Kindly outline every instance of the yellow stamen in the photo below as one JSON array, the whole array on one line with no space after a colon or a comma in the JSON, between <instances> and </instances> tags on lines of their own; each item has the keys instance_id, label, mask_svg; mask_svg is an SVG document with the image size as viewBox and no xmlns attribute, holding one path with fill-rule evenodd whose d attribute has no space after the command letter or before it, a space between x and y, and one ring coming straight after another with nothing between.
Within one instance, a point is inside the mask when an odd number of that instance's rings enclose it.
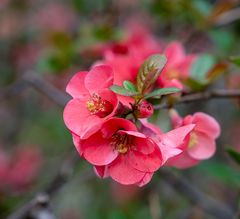
<instances>
[{"instance_id":1,"label":"yellow stamen","mask_svg":"<svg viewBox=\"0 0 240 219\"><path fill-rule=\"evenodd\" d=\"M190 136L190 139L188 147L191 148L195 146L198 142L198 137L193 131Z\"/></svg>"}]
</instances>

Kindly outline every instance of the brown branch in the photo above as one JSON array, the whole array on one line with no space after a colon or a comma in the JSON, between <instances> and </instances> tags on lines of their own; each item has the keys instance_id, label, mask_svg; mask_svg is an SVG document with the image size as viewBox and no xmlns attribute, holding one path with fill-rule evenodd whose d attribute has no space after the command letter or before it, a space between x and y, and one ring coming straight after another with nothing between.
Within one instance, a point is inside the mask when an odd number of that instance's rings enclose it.
<instances>
[{"instance_id":1,"label":"brown branch","mask_svg":"<svg viewBox=\"0 0 240 219\"><path fill-rule=\"evenodd\" d=\"M72 175L74 168L76 164L79 159L79 155L74 150L74 153L70 154L63 163L60 168L58 173L56 175L43 191L39 192L28 202L22 206L20 207L7 217L7 219L23 219L27 218L38 219L41 217L37 216L44 212L44 214L49 216L46 216L46 219L53 219L55 218L52 212L50 211L49 206L50 201L53 196L62 188ZM86 172L81 173L81 180L79 181L84 182L90 180L94 175L92 171L90 170L84 171Z\"/></svg>"},{"instance_id":2,"label":"brown branch","mask_svg":"<svg viewBox=\"0 0 240 219\"><path fill-rule=\"evenodd\" d=\"M234 211L228 206L214 199L208 195L203 193L191 184L184 178L165 169L161 169L163 170L160 170L160 175L161 179L162 179L172 186L173 189L182 194L190 200L190 201L199 206L206 212L212 215L213 216L217 219L225 219L229 218L229 219L234 217Z\"/></svg>"},{"instance_id":3,"label":"brown branch","mask_svg":"<svg viewBox=\"0 0 240 219\"><path fill-rule=\"evenodd\" d=\"M58 105L62 107L66 105L66 103L70 100L70 96L63 92L58 89L51 84L44 80L41 76L34 72L28 71L30 72L26 72L20 80L9 86L0 90L0 99L7 98L12 96L17 95L25 89L32 87L44 95L49 99Z\"/></svg>"},{"instance_id":4,"label":"brown branch","mask_svg":"<svg viewBox=\"0 0 240 219\"><path fill-rule=\"evenodd\" d=\"M154 108L156 110L165 108L169 108L175 105L186 103L189 103L202 100L207 100L217 98L221 99L226 98L240 98L240 89L236 89L232 90L228 89L219 89L217 90L209 90L202 92L188 94L177 99L176 102L172 103L165 102L158 105L155 105Z\"/></svg>"},{"instance_id":5,"label":"brown branch","mask_svg":"<svg viewBox=\"0 0 240 219\"><path fill-rule=\"evenodd\" d=\"M227 25L231 23L240 19L240 8L238 7L239 8L235 8L224 13L223 13L217 17L217 18L214 22L215 25L218 26L222 26Z\"/></svg>"},{"instance_id":6,"label":"brown branch","mask_svg":"<svg viewBox=\"0 0 240 219\"><path fill-rule=\"evenodd\" d=\"M62 92L56 88L54 86L43 79L37 74L34 72L28 72L24 75L23 80L30 85L43 94L51 100L60 106L65 106L66 103L70 100L70 96Z\"/></svg>"}]
</instances>

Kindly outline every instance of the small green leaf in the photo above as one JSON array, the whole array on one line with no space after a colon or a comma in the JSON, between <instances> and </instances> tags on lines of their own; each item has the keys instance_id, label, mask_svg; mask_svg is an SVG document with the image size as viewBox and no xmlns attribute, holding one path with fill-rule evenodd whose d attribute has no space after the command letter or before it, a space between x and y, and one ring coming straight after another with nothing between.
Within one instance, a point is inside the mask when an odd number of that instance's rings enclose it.
<instances>
[{"instance_id":1,"label":"small green leaf","mask_svg":"<svg viewBox=\"0 0 240 219\"><path fill-rule=\"evenodd\" d=\"M231 148L227 148L227 151L230 156L239 164L240 164L240 153Z\"/></svg>"},{"instance_id":2,"label":"small green leaf","mask_svg":"<svg viewBox=\"0 0 240 219\"><path fill-rule=\"evenodd\" d=\"M130 91L137 92L136 86L130 81L126 80L123 82L123 84L124 88Z\"/></svg>"},{"instance_id":3,"label":"small green leaf","mask_svg":"<svg viewBox=\"0 0 240 219\"><path fill-rule=\"evenodd\" d=\"M110 88L110 91L111 89L114 93L119 94L125 96L135 96L139 94L136 92L131 91L126 89L126 88L116 85L112 85Z\"/></svg>"},{"instance_id":4,"label":"small green leaf","mask_svg":"<svg viewBox=\"0 0 240 219\"><path fill-rule=\"evenodd\" d=\"M138 73L137 78L137 89L142 95L154 84L165 65L167 61L167 59L165 55L161 55L157 54L158 55L153 55L148 58L142 65Z\"/></svg>"},{"instance_id":5,"label":"small green leaf","mask_svg":"<svg viewBox=\"0 0 240 219\"><path fill-rule=\"evenodd\" d=\"M236 65L240 66L240 56L231 56L230 59L230 61Z\"/></svg>"},{"instance_id":6,"label":"small green leaf","mask_svg":"<svg viewBox=\"0 0 240 219\"><path fill-rule=\"evenodd\" d=\"M190 72L191 78L199 82L203 83L207 83L207 74L214 65L215 63L215 58L213 56L206 54L198 57L198 58L193 64Z\"/></svg>"},{"instance_id":7,"label":"small green leaf","mask_svg":"<svg viewBox=\"0 0 240 219\"><path fill-rule=\"evenodd\" d=\"M158 96L170 94L175 93L180 91L180 89L179 88L171 87L169 88L163 88L155 90L152 92L145 95L144 98L146 99Z\"/></svg>"},{"instance_id":8,"label":"small green leaf","mask_svg":"<svg viewBox=\"0 0 240 219\"><path fill-rule=\"evenodd\" d=\"M195 91L204 91L202 90L206 89L207 84L202 83L191 78L188 78L188 79L184 81L184 84L190 88Z\"/></svg>"},{"instance_id":9,"label":"small green leaf","mask_svg":"<svg viewBox=\"0 0 240 219\"><path fill-rule=\"evenodd\" d=\"M227 67L228 69L228 65L227 64L223 62L220 62L218 63L211 68L207 74L206 77L209 82L213 82L214 81L218 78L225 73L226 73Z\"/></svg>"}]
</instances>

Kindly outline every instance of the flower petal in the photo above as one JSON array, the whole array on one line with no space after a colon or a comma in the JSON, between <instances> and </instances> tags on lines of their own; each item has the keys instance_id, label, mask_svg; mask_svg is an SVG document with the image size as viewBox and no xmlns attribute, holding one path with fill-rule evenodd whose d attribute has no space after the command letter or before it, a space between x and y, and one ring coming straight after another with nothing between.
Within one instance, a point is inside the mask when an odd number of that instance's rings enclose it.
<instances>
[{"instance_id":1,"label":"flower petal","mask_svg":"<svg viewBox=\"0 0 240 219\"><path fill-rule=\"evenodd\" d=\"M86 102L85 100L77 99L71 99L65 107L63 115L64 121L69 130L77 135L81 138L86 138L90 136L92 134L99 130L102 124L103 120L93 114L92 116L86 107Z\"/></svg>"},{"instance_id":2,"label":"flower petal","mask_svg":"<svg viewBox=\"0 0 240 219\"><path fill-rule=\"evenodd\" d=\"M181 43L176 41L174 41L169 44L165 50L164 54L165 54L168 60L167 64L166 64L165 68L171 68L178 63L182 61L185 56L185 52L183 47Z\"/></svg>"},{"instance_id":3,"label":"flower petal","mask_svg":"<svg viewBox=\"0 0 240 219\"><path fill-rule=\"evenodd\" d=\"M153 173L146 173L144 177L140 180L141 181L136 184L140 187L141 187L145 185L150 182L151 178L152 180Z\"/></svg>"},{"instance_id":4,"label":"flower petal","mask_svg":"<svg viewBox=\"0 0 240 219\"><path fill-rule=\"evenodd\" d=\"M88 73L89 72L83 71L75 74L71 79L67 85L66 90L66 92L72 96L74 98L80 98L84 96L89 94L88 90L85 88L84 83L85 78Z\"/></svg>"},{"instance_id":5,"label":"flower petal","mask_svg":"<svg viewBox=\"0 0 240 219\"><path fill-rule=\"evenodd\" d=\"M177 156L170 158L166 163L167 166L174 166L174 167L182 169L187 168L194 166L199 163L199 160L194 159L188 155L187 151L185 151L183 152Z\"/></svg>"},{"instance_id":6,"label":"flower petal","mask_svg":"<svg viewBox=\"0 0 240 219\"><path fill-rule=\"evenodd\" d=\"M156 147L155 151L152 153L147 155L135 150L130 150L127 155L129 164L134 168L140 171L147 172L153 172L160 168L160 167L162 164L162 156L160 150Z\"/></svg>"},{"instance_id":7,"label":"flower petal","mask_svg":"<svg viewBox=\"0 0 240 219\"><path fill-rule=\"evenodd\" d=\"M117 159L112 162L109 166L109 175L116 181L122 184L129 185L138 183L145 175L145 173L137 170L130 165L127 160L127 156L123 155L119 155Z\"/></svg>"},{"instance_id":8,"label":"flower petal","mask_svg":"<svg viewBox=\"0 0 240 219\"><path fill-rule=\"evenodd\" d=\"M94 170L97 176L101 178L107 178L109 176L108 171L108 170L107 166L94 166Z\"/></svg>"},{"instance_id":9,"label":"flower petal","mask_svg":"<svg viewBox=\"0 0 240 219\"><path fill-rule=\"evenodd\" d=\"M91 69L85 78L85 87L89 90L91 94L100 90L107 88L113 84L113 71L111 67L106 65L98 65L100 66L96 66Z\"/></svg>"},{"instance_id":10,"label":"flower petal","mask_svg":"<svg viewBox=\"0 0 240 219\"><path fill-rule=\"evenodd\" d=\"M104 137L107 138L111 137L113 134L119 130L128 130L137 131L137 129L135 125L130 121L122 118L111 118L105 122L102 127L101 130Z\"/></svg>"},{"instance_id":11,"label":"flower petal","mask_svg":"<svg viewBox=\"0 0 240 219\"><path fill-rule=\"evenodd\" d=\"M82 142L82 149L84 158L88 161L94 165L100 166L109 164L110 163L114 160L115 160L118 155L118 153L111 144L111 141L102 137L101 132L97 132L97 133L91 136L87 139L83 141Z\"/></svg>"},{"instance_id":12,"label":"flower petal","mask_svg":"<svg viewBox=\"0 0 240 219\"><path fill-rule=\"evenodd\" d=\"M216 144L214 140L208 136L204 134L201 132L195 132L197 136L197 144L192 147L188 149L188 152L191 157L198 160L207 159L211 157L215 153L216 149Z\"/></svg>"},{"instance_id":13,"label":"flower petal","mask_svg":"<svg viewBox=\"0 0 240 219\"><path fill-rule=\"evenodd\" d=\"M210 137L214 139L218 137L220 134L220 127L217 121L212 117L211 116L204 113L198 112L193 115L193 119L192 123L195 123L196 125L195 130L200 132L204 133Z\"/></svg>"}]
</instances>

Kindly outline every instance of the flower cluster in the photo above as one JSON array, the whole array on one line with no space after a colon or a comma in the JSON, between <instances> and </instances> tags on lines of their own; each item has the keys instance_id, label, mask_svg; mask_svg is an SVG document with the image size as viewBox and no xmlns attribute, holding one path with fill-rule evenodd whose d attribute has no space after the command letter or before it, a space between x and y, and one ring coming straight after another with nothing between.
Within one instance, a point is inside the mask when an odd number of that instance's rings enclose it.
<instances>
[{"instance_id":1,"label":"flower cluster","mask_svg":"<svg viewBox=\"0 0 240 219\"><path fill-rule=\"evenodd\" d=\"M112 44L103 51L104 59L94 64L89 72L85 71L79 72L72 77L67 86L66 90L72 97L64 110L64 122L72 134L75 147L81 156L94 166L96 174L101 178L110 177L119 183L127 185L132 184L143 186L150 181L155 171L165 165L183 168L193 166L201 160L211 157L215 151L215 139L219 136L220 130L218 123L211 117L203 113L198 113L181 118L176 111L170 110L169 114L173 124L173 129L166 133L162 132L160 128L147 120L154 112L153 99L177 92L184 88L183 82L189 75L189 70L196 57L195 55L186 55L182 45L178 42L171 42L164 50L148 35L133 34L129 39L122 43ZM157 52L165 55L151 55Z\"/></svg>"}]
</instances>

